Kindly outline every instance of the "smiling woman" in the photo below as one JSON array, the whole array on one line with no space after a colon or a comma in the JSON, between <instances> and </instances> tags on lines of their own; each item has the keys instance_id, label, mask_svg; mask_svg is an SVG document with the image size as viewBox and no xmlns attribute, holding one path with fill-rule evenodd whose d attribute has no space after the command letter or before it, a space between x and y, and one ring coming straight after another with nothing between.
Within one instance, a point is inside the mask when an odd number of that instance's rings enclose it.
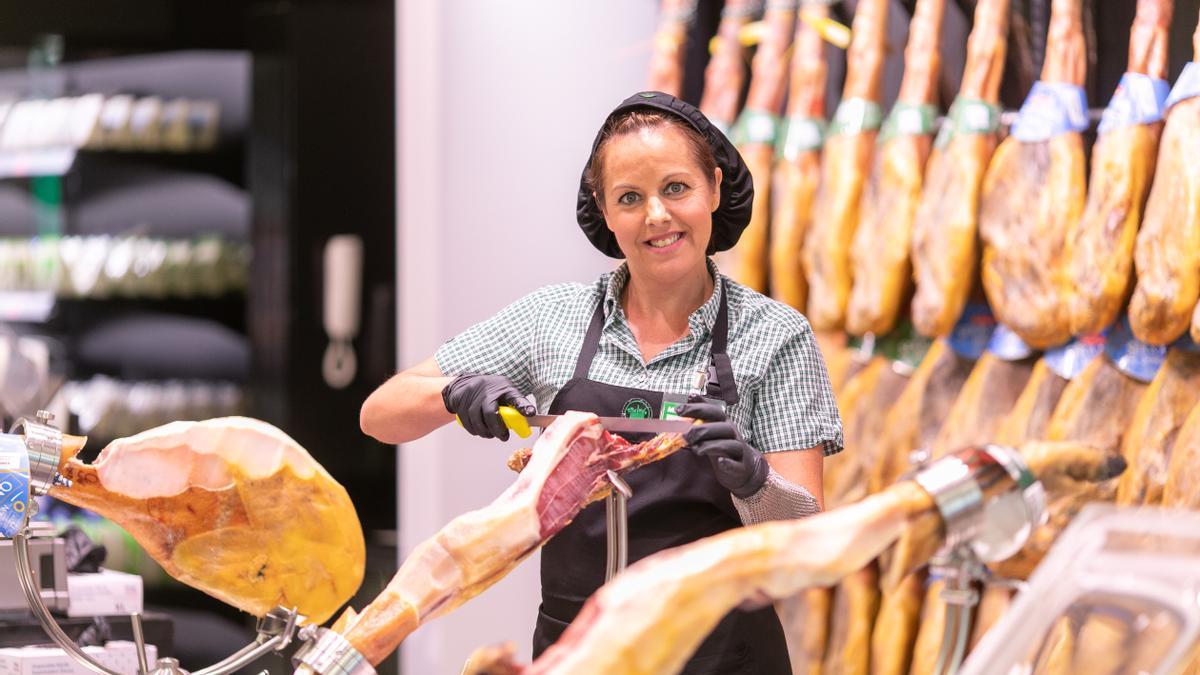
<instances>
[{"instance_id":1,"label":"smiling woman","mask_svg":"<svg viewBox=\"0 0 1200 675\"><path fill-rule=\"evenodd\" d=\"M434 356L385 382L363 405L362 425L365 432L388 442L404 442L421 436L459 416L466 430L481 437L507 439L508 431L497 412L500 405L516 406L524 415L585 411L604 416L655 418L682 416L700 421L686 436L690 448L625 475L634 493L628 504L628 562L753 522L809 515L821 509L822 456L842 450L842 432L826 369L807 322L799 313L721 275L707 256L733 247L749 221L754 190L748 169L731 143L695 107L659 91L632 95L612 112L593 143L577 198L577 222L595 248L625 262L593 284L561 284L540 289L445 343ZM606 529L603 509L597 504L584 509L542 550L542 601L534 637L534 656L554 643L605 579ZM728 614L694 655L687 673L790 675L785 638L773 607Z\"/></svg>"}]
</instances>

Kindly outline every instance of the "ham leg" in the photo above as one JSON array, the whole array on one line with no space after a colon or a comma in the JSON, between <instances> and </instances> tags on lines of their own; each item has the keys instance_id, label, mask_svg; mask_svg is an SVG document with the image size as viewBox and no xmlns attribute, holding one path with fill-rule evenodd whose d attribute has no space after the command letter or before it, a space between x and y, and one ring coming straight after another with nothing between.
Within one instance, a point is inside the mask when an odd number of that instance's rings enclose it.
<instances>
[{"instance_id":1,"label":"ham leg","mask_svg":"<svg viewBox=\"0 0 1200 675\"><path fill-rule=\"evenodd\" d=\"M123 526L171 576L251 614L262 616L276 606L294 607L313 622L322 623L356 592L364 575L365 547L359 519L345 490L301 446L273 426L254 419L230 417L197 422L174 422L109 444L91 466L74 458L82 443L65 448L59 472L74 483L69 488L53 487L50 496L95 512Z\"/></svg>"},{"instance_id":2,"label":"ham leg","mask_svg":"<svg viewBox=\"0 0 1200 675\"><path fill-rule=\"evenodd\" d=\"M528 457L520 453L516 465L523 468L516 482L488 506L459 516L411 552L384 591L355 617L341 633L372 665L383 661L419 624L451 610L489 588L564 527L590 502L605 496L609 488L606 472L627 470L661 459L685 446L680 434L664 434L642 444L632 444L605 431L594 413L568 412L542 432Z\"/></svg>"},{"instance_id":3,"label":"ham leg","mask_svg":"<svg viewBox=\"0 0 1200 675\"><path fill-rule=\"evenodd\" d=\"M920 544L909 548L915 555L892 555L897 580L926 561L942 539L940 529L929 532L927 522L939 521L933 499L914 482L904 481L854 504L803 520L771 522L734 530L657 554L636 563L593 595L560 640L535 662L524 669L511 662L511 651L491 649L473 654L464 673L515 673L523 675L667 675L679 672L700 642L727 612L761 592L773 598L787 597L813 585L829 585L863 568L911 531L923 532ZM1068 452L1062 455L1051 451L1032 454L1028 465L1035 474L1055 481L1060 474L1110 479L1110 457L1102 452Z\"/></svg>"}]
</instances>

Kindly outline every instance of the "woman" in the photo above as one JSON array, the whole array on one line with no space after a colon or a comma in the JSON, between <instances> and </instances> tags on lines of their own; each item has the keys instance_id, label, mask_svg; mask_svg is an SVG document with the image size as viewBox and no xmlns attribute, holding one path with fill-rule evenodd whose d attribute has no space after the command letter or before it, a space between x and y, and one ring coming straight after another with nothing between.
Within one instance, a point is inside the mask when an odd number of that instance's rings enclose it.
<instances>
[{"instance_id":1,"label":"woman","mask_svg":"<svg viewBox=\"0 0 1200 675\"><path fill-rule=\"evenodd\" d=\"M361 421L364 432L390 444L415 439L459 416L468 432L487 438L509 438L497 406L513 405L526 415L581 410L605 416L656 417L674 414L704 421L687 434L690 450L634 471L627 477L634 494L628 505L630 561L747 523L809 515L820 510L822 457L841 450L841 426L824 365L808 324L800 314L718 274L708 255L732 247L749 221L753 190L748 170L729 141L693 106L660 92L643 92L627 99L611 113L597 137L581 181L576 218L587 237L602 252L627 262L592 285L564 284L542 288L445 343L433 357L387 381L364 402ZM545 546L542 555L542 601L534 638L535 656L555 641L604 579L606 537L603 507L594 503ZM791 673L784 636L772 607L727 615L691 659L685 673Z\"/></svg>"}]
</instances>

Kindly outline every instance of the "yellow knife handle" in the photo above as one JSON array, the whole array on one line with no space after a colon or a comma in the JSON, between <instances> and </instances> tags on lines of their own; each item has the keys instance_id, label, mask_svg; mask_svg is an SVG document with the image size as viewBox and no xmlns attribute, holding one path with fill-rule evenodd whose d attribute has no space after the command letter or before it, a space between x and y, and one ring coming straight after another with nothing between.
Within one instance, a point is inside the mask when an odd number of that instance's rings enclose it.
<instances>
[{"instance_id":1,"label":"yellow knife handle","mask_svg":"<svg viewBox=\"0 0 1200 675\"><path fill-rule=\"evenodd\" d=\"M528 438L531 434L531 429L525 416L520 413L516 408L509 406L499 406L499 412L500 416L506 426L521 438Z\"/></svg>"},{"instance_id":2,"label":"yellow knife handle","mask_svg":"<svg viewBox=\"0 0 1200 675\"><path fill-rule=\"evenodd\" d=\"M498 410L500 416L506 427L513 431L521 438L528 438L531 434L531 428L526 418L516 409L510 406L500 406ZM462 426L461 418L456 415L455 419L458 424Z\"/></svg>"}]
</instances>

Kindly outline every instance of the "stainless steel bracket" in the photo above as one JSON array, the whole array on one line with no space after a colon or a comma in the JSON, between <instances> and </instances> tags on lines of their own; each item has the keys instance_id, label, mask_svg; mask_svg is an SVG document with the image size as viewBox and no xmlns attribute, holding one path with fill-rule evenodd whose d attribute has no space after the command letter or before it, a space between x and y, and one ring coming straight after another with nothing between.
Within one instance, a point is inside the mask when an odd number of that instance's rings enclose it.
<instances>
[{"instance_id":1,"label":"stainless steel bracket","mask_svg":"<svg viewBox=\"0 0 1200 675\"><path fill-rule=\"evenodd\" d=\"M632 496L632 490L626 481L614 471L608 469L607 476L613 488L606 499L607 557L605 578L606 582L625 569L628 561L628 517L627 502Z\"/></svg>"}]
</instances>

